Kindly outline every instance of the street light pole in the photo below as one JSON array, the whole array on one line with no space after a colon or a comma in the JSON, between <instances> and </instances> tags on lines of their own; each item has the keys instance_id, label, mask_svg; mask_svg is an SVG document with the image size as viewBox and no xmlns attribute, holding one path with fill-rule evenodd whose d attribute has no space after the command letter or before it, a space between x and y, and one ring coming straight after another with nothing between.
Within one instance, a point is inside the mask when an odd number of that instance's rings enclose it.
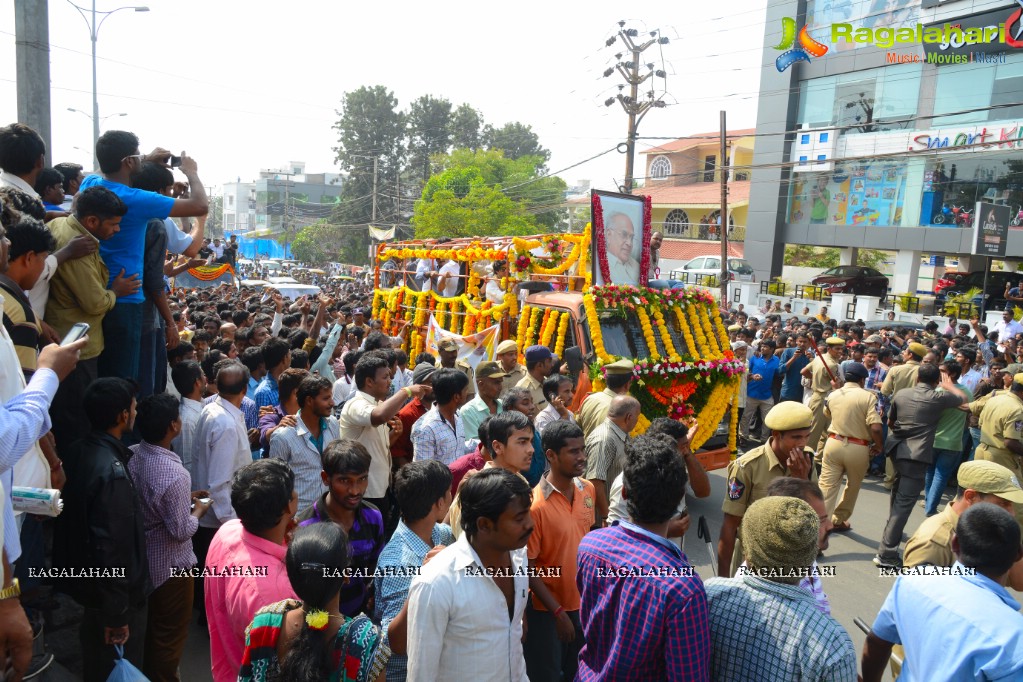
<instances>
[{"instance_id":1,"label":"street light pole","mask_svg":"<svg viewBox=\"0 0 1023 682\"><path fill-rule=\"evenodd\" d=\"M113 10L96 12L96 0L91 1L91 22L85 15L86 10L68 0L68 3L78 11L86 23L89 30L91 42L92 70L92 92L93 148L94 169L98 169L99 165L95 150L96 144L98 140L100 123L98 103L97 74L97 44L99 31L103 23L110 15L121 10L130 9L136 12L149 12L148 6L130 6L120 7ZM97 24L96 17L98 13L104 15Z\"/></svg>"}]
</instances>

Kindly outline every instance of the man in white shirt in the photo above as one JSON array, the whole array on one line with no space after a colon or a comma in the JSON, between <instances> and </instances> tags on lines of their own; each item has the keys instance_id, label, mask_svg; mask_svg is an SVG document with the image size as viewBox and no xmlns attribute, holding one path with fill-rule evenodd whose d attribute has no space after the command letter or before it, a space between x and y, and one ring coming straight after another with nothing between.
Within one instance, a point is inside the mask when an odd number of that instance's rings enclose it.
<instances>
[{"instance_id":1,"label":"man in white shirt","mask_svg":"<svg viewBox=\"0 0 1023 682\"><path fill-rule=\"evenodd\" d=\"M1023 334L1023 324L1015 321L1012 310L1005 310L1002 315L1002 320L997 323L992 331L998 332L998 343L1003 344L1014 337L1018 334Z\"/></svg>"},{"instance_id":2,"label":"man in white shirt","mask_svg":"<svg viewBox=\"0 0 1023 682\"><path fill-rule=\"evenodd\" d=\"M493 466L466 480L460 490L462 534L456 543L443 550L427 563L411 584L408 601L408 682L433 682L437 680L473 680L477 682L528 682L522 647L522 622L529 590L529 580L524 569L528 564L526 545L534 528L530 512L531 492L523 477Z\"/></svg>"},{"instance_id":3,"label":"man in white shirt","mask_svg":"<svg viewBox=\"0 0 1023 682\"><path fill-rule=\"evenodd\" d=\"M440 275L437 283L437 287L443 297L452 297L456 295L459 285L460 268L458 262L453 259L449 259L441 268L439 272Z\"/></svg>"},{"instance_id":4,"label":"man in white shirt","mask_svg":"<svg viewBox=\"0 0 1023 682\"><path fill-rule=\"evenodd\" d=\"M428 258L418 260L414 277L415 281L419 284L421 291L431 291L433 288L433 282L437 274L434 270L435 264L433 260Z\"/></svg>"},{"instance_id":5,"label":"man in white shirt","mask_svg":"<svg viewBox=\"0 0 1023 682\"><path fill-rule=\"evenodd\" d=\"M402 424L397 414L408 399L415 397L422 398L429 390L427 386L415 385L405 388L388 398L391 379L389 362L380 354L370 350L361 357L355 366L355 382L357 390L345 404L339 419L340 438L358 441L367 448L372 458L368 484L364 499L381 510L386 524L390 506L385 498L389 486L391 469L391 446L402 433Z\"/></svg>"},{"instance_id":6,"label":"man in white shirt","mask_svg":"<svg viewBox=\"0 0 1023 682\"><path fill-rule=\"evenodd\" d=\"M574 384L569 376L557 374L548 378L543 382L542 389L548 402L547 406L535 417L534 424L537 431L542 436L544 430L550 423L560 420L575 423L575 417L568 407L574 400Z\"/></svg>"},{"instance_id":7,"label":"man in white shirt","mask_svg":"<svg viewBox=\"0 0 1023 682\"><path fill-rule=\"evenodd\" d=\"M493 273L492 277L488 279L485 289L485 299L495 305L499 305L504 302L505 292L501 285L501 280L508 276L507 261L493 261Z\"/></svg>"},{"instance_id":8,"label":"man in white shirt","mask_svg":"<svg viewBox=\"0 0 1023 682\"><path fill-rule=\"evenodd\" d=\"M180 458L183 466L194 482L195 478L195 444L196 428L203 409L202 398L207 382L205 375L197 362L191 360L177 363L171 370L171 381L181 396L180 406L181 432L171 443L172 449Z\"/></svg>"},{"instance_id":9,"label":"man in white shirt","mask_svg":"<svg viewBox=\"0 0 1023 682\"><path fill-rule=\"evenodd\" d=\"M195 459L193 463L193 488L209 491L214 506L200 519L199 527L192 539L198 566L204 566L211 541L219 528L227 521L237 518L231 503L231 485L234 473L252 461L250 446L241 405L247 391L249 375L248 369L236 360L220 368L216 375L218 397L203 408L195 428ZM203 581L196 581L195 603L199 605L200 611L205 615Z\"/></svg>"}]
</instances>

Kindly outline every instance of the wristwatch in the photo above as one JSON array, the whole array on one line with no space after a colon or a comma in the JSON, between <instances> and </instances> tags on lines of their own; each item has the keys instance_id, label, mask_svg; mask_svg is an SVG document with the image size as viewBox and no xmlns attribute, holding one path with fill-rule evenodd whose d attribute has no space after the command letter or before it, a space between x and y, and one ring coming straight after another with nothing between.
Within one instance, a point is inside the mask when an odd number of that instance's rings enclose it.
<instances>
[{"instance_id":1,"label":"wristwatch","mask_svg":"<svg viewBox=\"0 0 1023 682\"><path fill-rule=\"evenodd\" d=\"M10 587L0 590L0 601L1 601L21 596L20 584L18 578L14 578Z\"/></svg>"}]
</instances>

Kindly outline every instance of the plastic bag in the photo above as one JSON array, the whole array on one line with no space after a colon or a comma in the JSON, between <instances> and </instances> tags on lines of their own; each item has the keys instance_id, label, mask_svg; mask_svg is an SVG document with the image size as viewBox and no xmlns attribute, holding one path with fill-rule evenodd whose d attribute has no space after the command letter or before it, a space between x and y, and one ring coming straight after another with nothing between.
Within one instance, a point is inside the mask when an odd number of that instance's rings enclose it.
<instances>
[{"instance_id":1,"label":"plastic bag","mask_svg":"<svg viewBox=\"0 0 1023 682\"><path fill-rule=\"evenodd\" d=\"M106 682L150 682L148 678L143 675L143 673L124 657L123 645L114 645L117 655L112 672Z\"/></svg>"}]
</instances>

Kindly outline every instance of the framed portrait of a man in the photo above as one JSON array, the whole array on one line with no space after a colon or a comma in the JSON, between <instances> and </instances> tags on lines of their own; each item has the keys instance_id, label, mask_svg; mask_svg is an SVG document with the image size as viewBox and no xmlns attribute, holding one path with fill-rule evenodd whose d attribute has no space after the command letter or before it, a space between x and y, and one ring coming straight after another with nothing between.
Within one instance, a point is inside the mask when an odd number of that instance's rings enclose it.
<instances>
[{"instance_id":1,"label":"framed portrait of a man","mask_svg":"<svg viewBox=\"0 0 1023 682\"><path fill-rule=\"evenodd\" d=\"M591 196L593 235L592 242L593 284L598 285L612 284L619 285L646 286L646 281L642 274L647 271L651 230L646 197L599 191L592 191Z\"/></svg>"}]
</instances>

